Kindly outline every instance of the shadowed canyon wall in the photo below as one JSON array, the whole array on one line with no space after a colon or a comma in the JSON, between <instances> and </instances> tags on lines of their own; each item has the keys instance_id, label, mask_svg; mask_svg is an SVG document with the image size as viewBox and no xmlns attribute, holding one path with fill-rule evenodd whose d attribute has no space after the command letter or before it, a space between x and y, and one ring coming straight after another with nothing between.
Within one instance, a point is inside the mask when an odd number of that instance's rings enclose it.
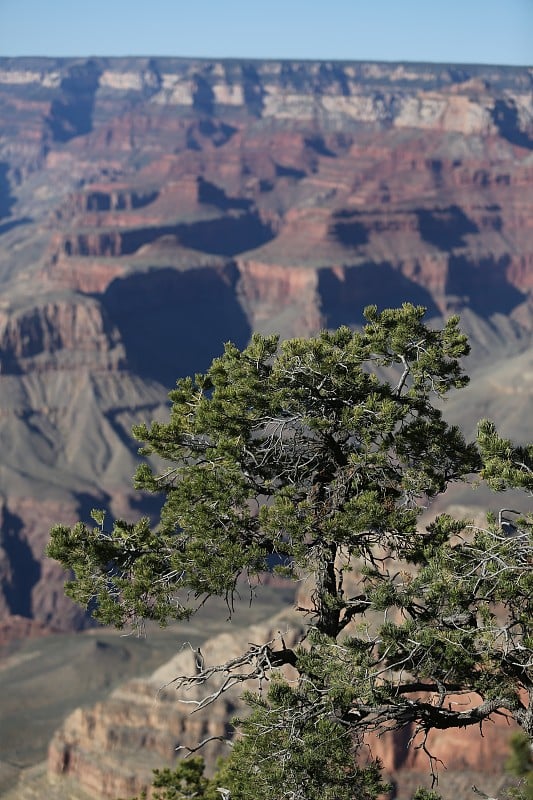
<instances>
[{"instance_id":1,"label":"shadowed canyon wall","mask_svg":"<svg viewBox=\"0 0 533 800\"><path fill-rule=\"evenodd\" d=\"M533 72L530 68L366 63L225 61L181 59L0 59L0 611L3 621L0 637L81 628L87 617L64 598L62 570L43 556L51 523L86 518L93 505L129 519L156 507L132 491L131 480L138 458L130 426L166 415L166 395L177 377L204 369L228 339L245 346L253 330L306 336L326 326L362 324L364 305L393 306L408 300L425 306L435 323L457 311L474 347L467 368L476 377L460 402L450 401L449 413L469 431L478 415L493 416L507 435L524 438L530 417L533 260ZM52 749L53 772L65 757L73 773L86 755L59 734ZM93 762L94 791L112 791ZM99 712L86 711L69 723L74 730ZM137 785L123 783L112 790L135 792Z\"/></svg>"},{"instance_id":2,"label":"shadowed canyon wall","mask_svg":"<svg viewBox=\"0 0 533 800\"><path fill-rule=\"evenodd\" d=\"M244 346L253 330L306 336L325 326L361 324L365 304L396 305L407 300L425 305L434 319L459 311L473 340L477 368L485 359L525 352L530 341L533 274L532 70L525 68L359 63L201 61L186 59L24 59L0 59L0 442L1 493L5 520L18 519L16 535L7 522L0 541L3 608L61 627L79 616L60 597L60 577L50 579L54 603L35 603L44 579L42 553L47 533L29 517L74 519L92 501L130 513L138 500L129 487L137 456L129 435L130 423L165 413L166 392L178 376L204 369L228 339ZM23 550L30 558L20 579Z\"/></svg>"}]
</instances>

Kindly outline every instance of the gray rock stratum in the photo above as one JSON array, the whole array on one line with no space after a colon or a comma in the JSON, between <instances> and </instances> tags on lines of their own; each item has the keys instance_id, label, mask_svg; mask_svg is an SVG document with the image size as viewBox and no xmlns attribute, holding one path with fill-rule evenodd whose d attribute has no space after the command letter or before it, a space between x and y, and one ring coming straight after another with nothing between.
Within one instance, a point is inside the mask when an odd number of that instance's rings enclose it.
<instances>
[{"instance_id":1,"label":"gray rock stratum","mask_svg":"<svg viewBox=\"0 0 533 800\"><path fill-rule=\"evenodd\" d=\"M530 397L533 264L533 71L527 68L403 64L209 61L182 59L0 59L0 610L65 631L86 624L83 614L63 598L61 570L42 557L50 523L84 517L95 504L129 518L150 507L130 489L137 456L129 435L131 424L165 414L166 393L178 376L204 369L229 338L242 347L253 330L305 336L324 326L360 325L363 306L372 301L383 307L409 300L426 305L435 321L458 310L475 346L468 370L483 373L482 391L473 383L468 402L449 407L469 427L477 410L494 415L509 435L524 436Z\"/></svg>"}]
</instances>

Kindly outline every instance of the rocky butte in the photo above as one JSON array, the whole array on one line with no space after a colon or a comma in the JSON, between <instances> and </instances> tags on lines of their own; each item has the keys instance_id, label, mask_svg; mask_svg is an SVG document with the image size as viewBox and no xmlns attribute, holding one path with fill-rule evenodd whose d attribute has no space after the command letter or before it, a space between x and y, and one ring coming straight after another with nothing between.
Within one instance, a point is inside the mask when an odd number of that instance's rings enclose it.
<instances>
[{"instance_id":1,"label":"rocky butte","mask_svg":"<svg viewBox=\"0 0 533 800\"><path fill-rule=\"evenodd\" d=\"M60 567L42 557L51 523L87 517L91 506L105 507L115 516L134 516L151 507L130 488L137 458L130 425L165 414L166 394L177 377L204 369L228 339L243 347L253 330L305 336L324 326L360 325L364 305L392 306L407 300L425 305L435 321L457 311L474 347L467 370L477 378L447 413L469 431L479 415L493 415L506 435L524 439L531 419L533 283L533 69L494 66L343 62L214 61L185 59L2 59L0 63L0 588L1 635L77 629L87 624L84 614L64 599Z\"/></svg>"}]
</instances>

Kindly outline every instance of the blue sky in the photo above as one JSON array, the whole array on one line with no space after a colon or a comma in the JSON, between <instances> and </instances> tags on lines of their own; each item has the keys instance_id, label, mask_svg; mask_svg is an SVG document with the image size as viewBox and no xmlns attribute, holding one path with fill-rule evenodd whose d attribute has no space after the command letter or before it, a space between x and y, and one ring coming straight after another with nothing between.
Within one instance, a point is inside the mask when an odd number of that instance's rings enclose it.
<instances>
[{"instance_id":1,"label":"blue sky","mask_svg":"<svg viewBox=\"0 0 533 800\"><path fill-rule=\"evenodd\" d=\"M0 0L0 55L88 56L93 55L150 55L260 58L419 61L532 65L533 61L533 0L187 0Z\"/></svg>"}]
</instances>

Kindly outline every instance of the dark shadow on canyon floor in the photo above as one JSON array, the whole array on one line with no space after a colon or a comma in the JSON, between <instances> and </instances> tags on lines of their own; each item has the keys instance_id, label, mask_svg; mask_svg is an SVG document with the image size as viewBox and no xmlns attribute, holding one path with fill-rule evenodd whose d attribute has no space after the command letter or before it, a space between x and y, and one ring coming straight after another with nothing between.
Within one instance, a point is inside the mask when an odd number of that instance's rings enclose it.
<instances>
[{"instance_id":1,"label":"dark shadow on canyon floor","mask_svg":"<svg viewBox=\"0 0 533 800\"><path fill-rule=\"evenodd\" d=\"M486 317L496 313L508 314L526 299L526 295L509 283L506 274L511 258L507 255L498 259L492 256L475 260L466 256L459 255L449 257L448 276L445 288L446 293L463 299L462 302L482 317Z\"/></svg>"},{"instance_id":2,"label":"dark shadow on canyon floor","mask_svg":"<svg viewBox=\"0 0 533 800\"><path fill-rule=\"evenodd\" d=\"M235 213L212 219L186 224L143 227L121 232L121 254L128 255L136 252L142 247L166 236L173 236L182 246L213 255L234 256L246 251L257 248L274 238L274 233L269 225L265 223L253 212ZM219 194L218 203L220 208L221 199Z\"/></svg>"},{"instance_id":3,"label":"dark shadow on canyon floor","mask_svg":"<svg viewBox=\"0 0 533 800\"><path fill-rule=\"evenodd\" d=\"M12 614L28 617L34 616L32 602L32 590L41 577L41 563L35 557L28 542L23 535L23 522L17 515L4 508L3 513L3 522L0 541L10 566L7 577L2 587L2 591Z\"/></svg>"},{"instance_id":4,"label":"dark shadow on canyon floor","mask_svg":"<svg viewBox=\"0 0 533 800\"><path fill-rule=\"evenodd\" d=\"M464 235L469 234L479 233L478 227L456 204L442 209L419 209L415 211L418 221L419 230L422 240L444 251L448 251L455 247L465 246Z\"/></svg>"},{"instance_id":5,"label":"dark shadow on canyon floor","mask_svg":"<svg viewBox=\"0 0 533 800\"><path fill-rule=\"evenodd\" d=\"M394 269L391 264L385 262L378 264L370 263L346 269L344 276L340 277L332 271L324 269L319 272L318 290L321 301L321 308L327 327L334 328L343 324L359 325L364 323L363 311L366 306L374 303L379 298L380 310L390 307L399 307L404 302L411 302L416 305L422 305L427 308L429 317L436 316L440 313L429 292Z\"/></svg>"},{"instance_id":6,"label":"dark shadow on canyon floor","mask_svg":"<svg viewBox=\"0 0 533 800\"><path fill-rule=\"evenodd\" d=\"M247 345L251 331L246 317L236 298L235 287L237 276L236 269L217 270L209 268L179 272L171 268L161 268L113 281L102 298L102 302L111 320L118 329L125 347L128 366L142 377L155 380L170 388L174 385L177 378L205 370L216 356L221 354L224 342L230 340L240 347Z\"/></svg>"},{"instance_id":7,"label":"dark shadow on canyon floor","mask_svg":"<svg viewBox=\"0 0 533 800\"><path fill-rule=\"evenodd\" d=\"M8 175L9 169L9 163L6 161L0 161L0 218L8 217L11 213L12 208L15 203L15 198L11 192L11 186Z\"/></svg>"}]
</instances>

